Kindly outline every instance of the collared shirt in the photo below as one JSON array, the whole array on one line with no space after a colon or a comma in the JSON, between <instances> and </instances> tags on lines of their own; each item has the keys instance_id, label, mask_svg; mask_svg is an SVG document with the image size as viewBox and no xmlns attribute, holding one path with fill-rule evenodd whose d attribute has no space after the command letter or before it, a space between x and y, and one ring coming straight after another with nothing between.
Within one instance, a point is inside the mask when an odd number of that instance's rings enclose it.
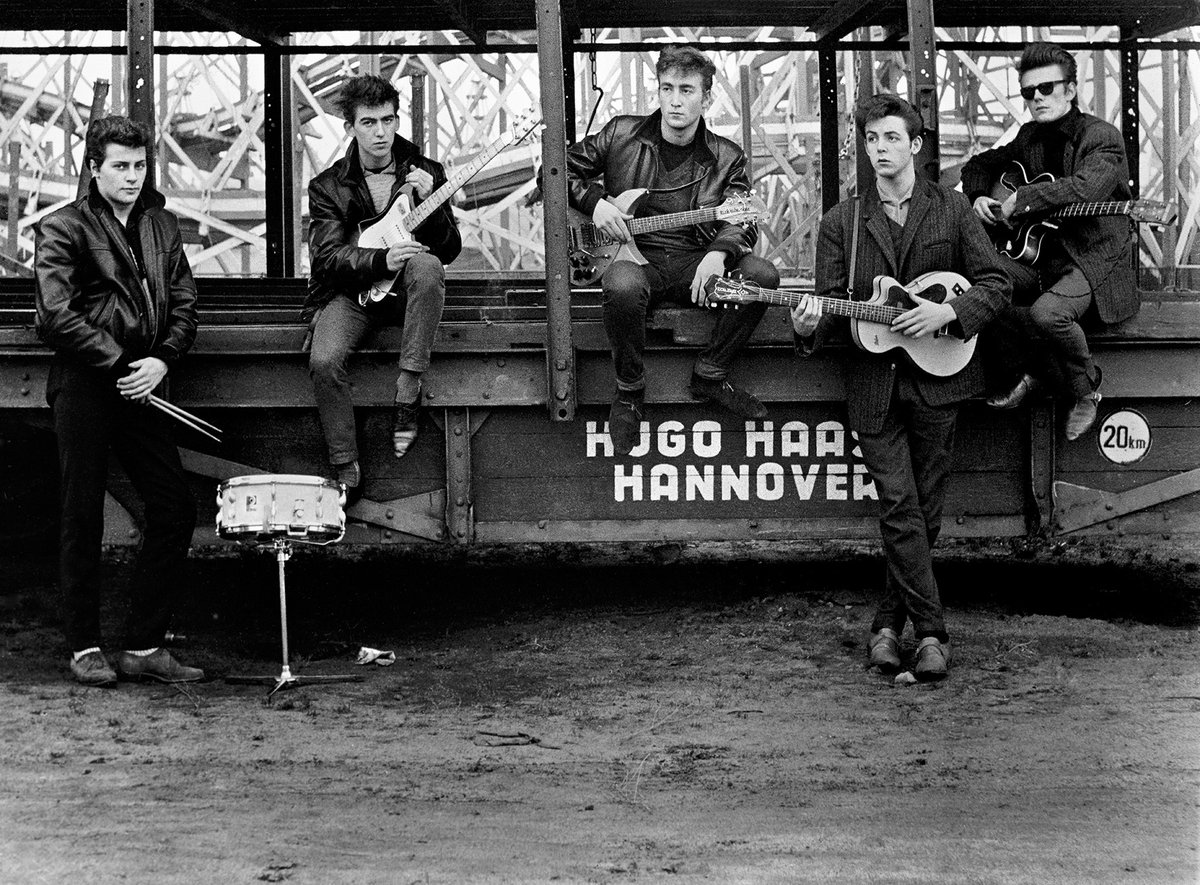
<instances>
[{"instance_id":1,"label":"collared shirt","mask_svg":"<svg viewBox=\"0 0 1200 885\"><path fill-rule=\"evenodd\" d=\"M885 194L876 181L877 190L881 204L887 216L902 226L906 223L907 216L913 193L915 180L908 185L906 191L893 198Z\"/></svg>"}]
</instances>

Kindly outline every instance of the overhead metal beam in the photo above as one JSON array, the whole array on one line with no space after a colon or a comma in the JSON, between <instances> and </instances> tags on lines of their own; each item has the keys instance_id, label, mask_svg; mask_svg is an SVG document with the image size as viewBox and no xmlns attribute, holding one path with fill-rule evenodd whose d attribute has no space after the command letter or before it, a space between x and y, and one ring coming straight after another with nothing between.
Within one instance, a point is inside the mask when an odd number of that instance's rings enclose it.
<instances>
[{"instance_id":1,"label":"overhead metal beam","mask_svg":"<svg viewBox=\"0 0 1200 885\"><path fill-rule=\"evenodd\" d=\"M437 6L443 10L454 24L456 28L463 32L472 42L479 46L485 46L487 42L487 29L481 29L474 14L470 9L470 3L466 0L435 0Z\"/></svg>"},{"instance_id":2,"label":"overhead metal beam","mask_svg":"<svg viewBox=\"0 0 1200 885\"><path fill-rule=\"evenodd\" d=\"M215 30L233 32L265 46L275 46L280 45L283 34L263 30L240 17L238 8L219 0L169 0L174 4L199 16L214 26ZM249 4L241 8L248 14L252 14L254 7Z\"/></svg>"},{"instance_id":3,"label":"overhead metal beam","mask_svg":"<svg viewBox=\"0 0 1200 885\"><path fill-rule=\"evenodd\" d=\"M812 25L811 29L816 35L818 42L831 42L839 39L858 27L871 23L872 19L878 17L881 11L895 4L893 0L839 0Z\"/></svg>"}]
</instances>

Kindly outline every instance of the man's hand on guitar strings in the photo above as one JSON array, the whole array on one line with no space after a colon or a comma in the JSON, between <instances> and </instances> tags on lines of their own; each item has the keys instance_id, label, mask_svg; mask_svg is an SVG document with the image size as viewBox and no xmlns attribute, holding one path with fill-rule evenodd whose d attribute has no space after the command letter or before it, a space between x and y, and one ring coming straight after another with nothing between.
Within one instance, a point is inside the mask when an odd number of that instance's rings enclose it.
<instances>
[{"instance_id":1,"label":"man's hand on guitar strings","mask_svg":"<svg viewBox=\"0 0 1200 885\"><path fill-rule=\"evenodd\" d=\"M897 317L890 326L891 330L912 338L919 338L938 331L957 319L957 314L949 303L936 303L912 294L911 298L916 302L916 306Z\"/></svg>"},{"instance_id":2,"label":"man's hand on guitar strings","mask_svg":"<svg viewBox=\"0 0 1200 885\"><path fill-rule=\"evenodd\" d=\"M409 258L421 253L429 251L428 247L414 240L406 240L390 246L387 252L387 265L389 272L396 273L402 269Z\"/></svg>"},{"instance_id":3,"label":"man's hand on guitar strings","mask_svg":"<svg viewBox=\"0 0 1200 885\"><path fill-rule=\"evenodd\" d=\"M976 215L986 224L993 225L999 223L999 218L997 214L1001 206L1000 201L988 196L981 196L976 198L973 204L973 209Z\"/></svg>"},{"instance_id":4,"label":"man's hand on guitar strings","mask_svg":"<svg viewBox=\"0 0 1200 885\"><path fill-rule=\"evenodd\" d=\"M691 285L691 296L693 303L699 306L705 306L707 297L704 291L704 283L712 276L723 276L725 271L725 252L707 252L701 260L698 266Z\"/></svg>"},{"instance_id":5,"label":"man's hand on guitar strings","mask_svg":"<svg viewBox=\"0 0 1200 885\"><path fill-rule=\"evenodd\" d=\"M803 296L798 304L791 309L791 317L793 328L796 334L801 337L811 337L815 332L822 314L822 307L820 302L815 298L808 296Z\"/></svg>"},{"instance_id":6,"label":"man's hand on guitar strings","mask_svg":"<svg viewBox=\"0 0 1200 885\"><path fill-rule=\"evenodd\" d=\"M412 186L415 191L418 198L422 200L426 199L433 190L433 177L429 172L414 167L405 177L405 182Z\"/></svg>"},{"instance_id":7,"label":"man's hand on guitar strings","mask_svg":"<svg viewBox=\"0 0 1200 885\"><path fill-rule=\"evenodd\" d=\"M593 212L592 220L595 225L608 236L622 243L628 243L631 238L627 222L633 219L632 215L623 212L607 199L602 199L597 204Z\"/></svg>"}]
</instances>

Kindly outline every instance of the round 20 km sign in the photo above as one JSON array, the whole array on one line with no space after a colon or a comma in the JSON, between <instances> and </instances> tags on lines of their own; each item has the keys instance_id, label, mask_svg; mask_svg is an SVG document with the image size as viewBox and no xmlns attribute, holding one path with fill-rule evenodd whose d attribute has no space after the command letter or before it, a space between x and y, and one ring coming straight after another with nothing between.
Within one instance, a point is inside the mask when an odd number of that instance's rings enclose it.
<instances>
[{"instance_id":1,"label":"round 20 km sign","mask_svg":"<svg viewBox=\"0 0 1200 885\"><path fill-rule=\"evenodd\" d=\"M1098 443L1101 453L1109 460L1117 464L1130 464L1143 459L1150 449L1152 440L1149 424L1142 414L1132 409L1121 409L1105 417L1099 428Z\"/></svg>"}]
</instances>

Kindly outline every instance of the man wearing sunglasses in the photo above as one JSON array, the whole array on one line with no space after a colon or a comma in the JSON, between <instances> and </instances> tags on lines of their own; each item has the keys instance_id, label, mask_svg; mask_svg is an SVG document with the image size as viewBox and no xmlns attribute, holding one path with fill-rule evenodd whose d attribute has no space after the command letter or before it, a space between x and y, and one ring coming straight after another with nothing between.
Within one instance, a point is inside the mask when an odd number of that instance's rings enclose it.
<instances>
[{"instance_id":1,"label":"man wearing sunglasses","mask_svg":"<svg viewBox=\"0 0 1200 885\"><path fill-rule=\"evenodd\" d=\"M1013 307L992 325L986 338L995 368L1012 369L1013 376L1002 381L1002 392L987 400L994 408L1016 408L1029 393L1044 385L1072 402L1064 430L1069 441L1079 438L1094 424L1099 400L1100 369L1093 362L1082 324L1097 319L1104 323L1118 323L1134 315L1140 307L1130 257L1131 225L1124 216L1063 219L1058 230L1045 237L1038 260L1032 266L1002 256L1002 262L1013 282ZM1020 93L1032 117L1008 144L977 154L962 169L963 190L985 225L1018 228L1076 203L1130 199L1129 170L1121 135L1113 125L1078 109L1076 64L1070 53L1055 44L1037 43L1028 46L1018 62ZM995 195L1002 174L1015 172L1032 183Z\"/></svg>"}]
</instances>

